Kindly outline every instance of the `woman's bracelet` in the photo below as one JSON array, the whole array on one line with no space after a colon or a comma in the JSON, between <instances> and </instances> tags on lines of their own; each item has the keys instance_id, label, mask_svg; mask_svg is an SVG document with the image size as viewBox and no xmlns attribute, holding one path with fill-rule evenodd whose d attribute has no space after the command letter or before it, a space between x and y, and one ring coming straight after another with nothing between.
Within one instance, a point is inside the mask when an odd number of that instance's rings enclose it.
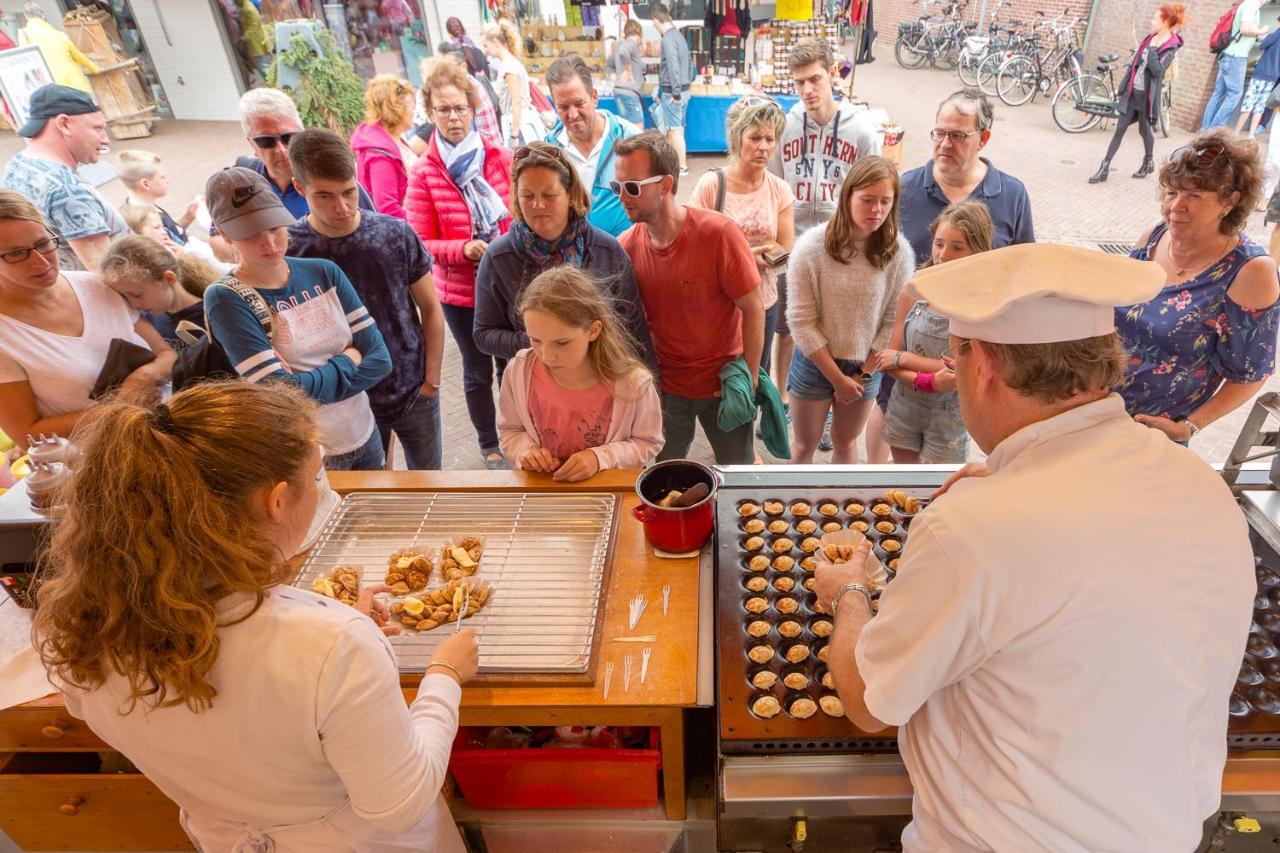
<instances>
[{"instance_id":1,"label":"woman's bracelet","mask_svg":"<svg viewBox=\"0 0 1280 853\"><path fill-rule=\"evenodd\" d=\"M936 393L936 388L934 384L934 378L935 374L931 372L917 372L913 382L913 387L918 391L925 393Z\"/></svg>"},{"instance_id":2,"label":"woman's bracelet","mask_svg":"<svg viewBox=\"0 0 1280 853\"><path fill-rule=\"evenodd\" d=\"M900 350L895 353L894 361L893 359L892 369L900 369L902 357L904 352Z\"/></svg>"},{"instance_id":3,"label":"woman's bracelet","mask_svg":"<svg viewBox=\"0 0 1280 853\"><path fill-rule=\"evenodd\" d=\"M458 684L461 686L464 681L460 672L452 663L441 660L431 660L426 667L427 671L434 667L445 667L453 673Z\"/></svg>"}]
</instances>

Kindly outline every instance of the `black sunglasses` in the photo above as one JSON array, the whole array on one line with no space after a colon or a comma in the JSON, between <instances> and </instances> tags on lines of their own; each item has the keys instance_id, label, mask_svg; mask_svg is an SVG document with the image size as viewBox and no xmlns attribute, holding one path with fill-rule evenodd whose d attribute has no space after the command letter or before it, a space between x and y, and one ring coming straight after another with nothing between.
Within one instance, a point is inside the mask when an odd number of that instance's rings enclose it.
<instances>
[{"instance_id":1,"label":"black sunglasses","mask_svg":"<svg viewBox=\"0 0 1280 853\"><path fill-rule=\"evenodd\" d=\"M286 149L298 132L289 132L277 135L260 135L249 137L250 141L257 147L261 149L271 149L276 147L281 142Z\"/></svg>"}]
</instances>

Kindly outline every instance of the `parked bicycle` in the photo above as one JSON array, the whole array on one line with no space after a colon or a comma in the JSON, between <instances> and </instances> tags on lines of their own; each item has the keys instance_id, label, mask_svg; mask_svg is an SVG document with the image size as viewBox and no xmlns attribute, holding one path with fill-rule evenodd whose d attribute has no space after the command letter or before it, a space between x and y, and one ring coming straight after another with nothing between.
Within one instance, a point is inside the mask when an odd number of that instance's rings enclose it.
<instances>
[{"instance_id":1,"label":"parked bicycle","mask_svg":"<svg viewBox=\"0 0 1280 853\"><path fill-rule=\"evenodd\" d=\"M915 69L923 66L926 62L934 67L949 69L956 67L967 35L977 27L976 23L965 23L962 18L967 2L943 6L939 16L923 16L914 22L900 24L898 37L895 43L895 58L904 68ZM926 0L927 7L938 0Z\"/></svg>"},{"instance_id":2,"label":"parked bicycle","mask_svg":"<svg viewBox=\"0 0 1280 853\"><path fill-rule=\"evenodd\" d=\"M1032 25L1031 32L1020 32L1012 26L1026 26L1021 22L1015 21L1008 27L1001 28L1005 35L1003 48L989 53L979 64L975 75L977 88L989 97L998 97L997 83L998 73L1002 65L1014 56L1023 55L1029 56L1038 50L1040 31L1044 25L1042 21ZM1044 14L1038 11L1037 15Z\"/></svg>"},{"instance_id":3,"label":"parked bicycle","mask_svg":"<svg viewBox=\"0 0 1280 853\"><path fill-rule=\"evenodd\" d=\"M1076 41L1076 30L1081 21L1066 19L1067 11L1050 25L1055 44L1044 56L1039 48L1028 55L1014 56L1002 64L997 75L997 94L1003 102L1011 106L1020 106L1032 100L1036 94L1053 92L1058 86L1082 73L1080 54Z\"/></svg>"},{"instance_id":4,"label":"parked bicycle","mask_svg":"<svg viewBox=\"0 0 1280 853\"><path fill-rule=\"evenodd\" d=\"M1080 133L1090 130L1106 120L1120 118L1119 89L1115 75L1119 58L1119 54L1099 55L1096 68L1072 78L1063 84L1054 95L1051 105L1053 118L1058 127L1068 133ZM1170 130L1170 115L1172 108L1172 79L1166 79L1161 87L1159 128L1163 138L1168 138Z\"/></svg>"}]
</instances>

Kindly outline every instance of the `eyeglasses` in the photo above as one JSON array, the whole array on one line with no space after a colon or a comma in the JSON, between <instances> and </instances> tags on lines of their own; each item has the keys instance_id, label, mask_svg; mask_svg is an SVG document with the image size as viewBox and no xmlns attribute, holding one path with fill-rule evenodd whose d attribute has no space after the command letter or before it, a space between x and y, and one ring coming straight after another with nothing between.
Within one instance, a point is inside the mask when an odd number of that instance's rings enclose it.
<instances>
[{"instance_id":1,"label":"eyeglasses","mask_svg":"<svg viewBox=\"0 0 1280 853\"><path fill-rule=\"evenodd\" d=\"M1218 159L1226 157L1226 150L1224 144L1213 142L1198 148L1193 146L1183 146L1176 149L1169 155L1169 161L1172 162L1190 155L1193 161L1188 164L1193 170L1207 167L1213 165Z\"/></svg>"},{"instance_id":2,"label":"eyeglasses","mask_svg":"<svg viewBox=\"0 0 1280 853\"><path fill-rule=\"evenodd\" d=\"M296 136L298 132L289 132L277 135L258 135L249 137L250 141L258 148L266 150L275 148L278 144L282 144L287 149L292 139Z\"/></svg>"},{"instance_id":3,"label":"eyeglasses","mask_svg":"<svg viewBox=\"0 0 1280 853\"><path fill-rule=\"evenodd\" d=\"M51 235L30 247L11 249L0 254L0 258L7 264L19 264L27 261L33 251L46 256L54 255L58 250L64 246L64 241L59 237Z\"/></svg>"},{"instance_id":4,"label":"eyeglasses","mask_svg":"<svg viewBox=\"0 0 1280 853\"><path fill-rule=\"evenodd\" d=\"M940 129L932 129L929 134L932 140L937 141L948 140L953 144L961 144L970 136L977 135L982 132L978 130L972 131L951 131Z\"/></svg>"},{"instance_id":5,"label":"eyeglasses","mask_svg":"<svg viewBox=\"0 0 1280 853\"><path fill-rule=\"evenodd\" d=\"M964 348L971 346L973 342L969 339L964 339L954 348L948 348L941 353L941 359L945 362L955 363L957 357Z\"/></svg>"},{"instance_id":6,"label":"eyeglasses","mask_svg":"<svg viewBox=\"0 0 1280 853\"><path fill-rule=\"evenodd\" d=\"M433 109L440 117L464 117L471 112L471 108L468 104L463 106L441 107L433 107Z\"/></svg>"},{"instance_id":7,"label":"eyeglasses","mask_svg":"<svg viewBox=\"0 0 1280 853\"><path fill-rule=\"evenodd\" d=\"M609 181L609 189L616 195L620 195L624 192L630 197L640 197L643 186L657 183L667 176L663 175L657 175L644 179L619 182L617 181Z\"/></svg>"}]
</instances>

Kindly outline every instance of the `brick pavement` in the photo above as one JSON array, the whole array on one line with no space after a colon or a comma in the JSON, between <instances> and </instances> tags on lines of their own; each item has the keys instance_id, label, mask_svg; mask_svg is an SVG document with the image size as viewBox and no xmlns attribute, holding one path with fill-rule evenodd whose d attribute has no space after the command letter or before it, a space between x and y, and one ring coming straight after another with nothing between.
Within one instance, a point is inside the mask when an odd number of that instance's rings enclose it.
<instances>
[{"instance_id":1,"label":"brick pavement","mask_svg":"<svg viewBox=\"0 0 1280 853\"><path fill-rule=\"evenodd\" d=\"M1140 142L1133 132L1116 159L1112 179L1096 187L1086 184L1106 146L1110 131L1097 130L1081 135L1064 134L1053 124L1045 97L1041 97L1018 109L997 104L995 132L985 154L1002 169L1022 179L1029 188L1039 239L1091 245L1101 241L1130 242L1159 219L1156 180L1135 181L1128 176L1141 160ZM955 74L928 69L908 72L895 64L890 51L878 46L879 62L857 67L857 90L875 105L887 105L906 132L903 168L919 166L929 158L928 134L937 102L959 86ZM137 147L154 151L166 160L171 186L170 209L181 210L184 200L201 191L208 174L248 150L237 125L231 123L163 121L152 138L112 143L114 148ZM446 469L477 468L481 462L463 400L459 356L451 341L447 342L443 380ZM1229 450L1247 408L1204 430L1193 447L1212 461L1221 461ZM681 182L681 198L687 198L700 174L723 161L717 156L690 156L691 176ZM1190 134L1176 129L1168 140L1157 137L1157 157L1161 158L1190 139ZM11 134L0 135L0 161L21 149L21 141ZM712 457L706 441L699 437L690 455L709 462ZM115 180L102 189L112 201L123 201L124 188ZM1260 214L1252 220L1247 231L1256 239L1266 239ZM1280 379L1272 378L1267 390L1280 390Z\"/></svg>"}]
</instances>

